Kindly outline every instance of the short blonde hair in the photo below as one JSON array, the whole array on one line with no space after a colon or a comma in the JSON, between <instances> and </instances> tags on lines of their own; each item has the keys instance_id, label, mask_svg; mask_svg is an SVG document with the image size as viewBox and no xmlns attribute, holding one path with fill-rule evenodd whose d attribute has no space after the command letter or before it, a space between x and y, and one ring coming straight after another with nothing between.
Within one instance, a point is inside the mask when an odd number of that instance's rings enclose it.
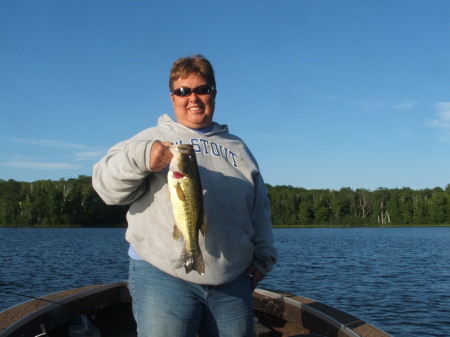
<instances>
[{"instance_id":1,"label":"short blonde hair","mask_svg":"<svg viewBox=\"0 0 450 337\"><path fill-rule=\"evenodd\" d=\"M186 78L193 74L198 75L202 77L209 83L206 84L212 85L216 88L216 85L213 67L209 61L201 55L194 55L187 57L181 58L174 62L171 69L170 74L169 85L170 91L174 91L173 83L177 80L181 78Z\"/></svg>"}]
</instances>

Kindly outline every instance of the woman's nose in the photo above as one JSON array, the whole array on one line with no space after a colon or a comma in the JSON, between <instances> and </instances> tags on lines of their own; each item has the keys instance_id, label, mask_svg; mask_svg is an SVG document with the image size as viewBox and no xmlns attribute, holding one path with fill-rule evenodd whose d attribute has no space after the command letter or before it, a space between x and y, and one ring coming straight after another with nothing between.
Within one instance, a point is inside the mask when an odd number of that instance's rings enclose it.
<instances>
[{"instance_id":1,"label":"woman's nose","mask_svg":"<svg viewBox=\"0 0 450 337\"><path fill-rule=\"evenodd\" d=\"M195 102L198 101L199 98L195 92L192 92L190 96L189 95L189 99L191 102Z\"/></svg>"}]
</instances>

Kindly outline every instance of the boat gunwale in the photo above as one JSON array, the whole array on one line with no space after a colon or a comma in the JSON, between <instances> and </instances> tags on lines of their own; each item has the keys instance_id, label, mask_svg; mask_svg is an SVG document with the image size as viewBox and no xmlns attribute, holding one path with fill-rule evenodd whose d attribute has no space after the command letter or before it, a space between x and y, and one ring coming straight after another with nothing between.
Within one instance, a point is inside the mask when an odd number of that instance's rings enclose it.
<instances>
[{"instance_id":1,"label":"boat gunwale","mask_svg":"<svg viewBox=\"0 0 450 337\"><path fill-rule=\"evenodd\" d=\"M347 327L341 322L329 315L324 312L314 308L307 304L298 300L296 300L275 292L263 289L255 289L255 292L267 297L283 302L287 304L298 308L299 309L310 313L314 316L326 322L349 337L362 337L356 333L351 329Z\"/></svg>"},{"instance_id":2,"label":"boat gunwale","mask_svg":"<svg viewBox=\"0 0 450 337\"><path fill-rule=\"evenodd\" d=\"M27 331L33 330L36 335L40 333L36 331L37 327L33 321L39 317L43 318L45 326L48 331L80 314L100 310L121 303L131 303L127 281L115 282L116 283L94 285L62 291L39 298L33 301L46 301L50 302L21 317L5 328L0 331L0 337L18 336L16 332L26 329L27 324L34 325ZM389 337L391 336L370 324L352 315L335 308L309 298L258 288L253 293L255 309L264 312L277 318L303 325L302 318L305 312L317 319L326 323L337 331L336 335L348 337ZM13 310L32 301L28 301L1 312L0 319L4 313ZM51 321L53 317L63 318L63 322L58 321L58 325L52 326ZM85 300L88 308L84 307L82 312L77 305ZM256 304L263 305L265 310L260 310ZM267 304L271 301L275 301L274 305ZM45 299L49 297L53 300Z\"/></svg>"},{"instance_id":3,"label":"boat gunwale","mask_svg":"<svg viewBox=\"0 0 450 337\"><path fill-rule=\"evenodd\" d=\"M284 304L298 308L298 310L309 313L313 316L325 322L348 337L391 337L390 335L371 324L355 316L336 308L306 297L283 293L283 292L268 290L260 288L255 289L255 293L265 297L275 300ZM284 308L281 314L284 315L292 310ZM275 315L279 313L271 313Z\"/></svg>"}]
</instances>

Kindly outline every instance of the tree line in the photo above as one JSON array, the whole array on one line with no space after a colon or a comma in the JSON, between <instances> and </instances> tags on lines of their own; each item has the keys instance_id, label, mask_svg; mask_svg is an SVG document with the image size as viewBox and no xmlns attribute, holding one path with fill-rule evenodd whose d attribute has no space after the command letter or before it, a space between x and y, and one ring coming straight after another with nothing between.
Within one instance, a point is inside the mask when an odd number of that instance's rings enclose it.
<instances>
[{"instance_id":1,"label":"tree line","mask_svg":"<svg viewBox=\"0 0 450 337\"><path fill-rule=\"evenodd\" d=\"M114 227L125 226L126 222L125 216L128 209L128 206L107 206L100 198L92 187L92 179L88 176L79 176L78 179L62 179L58 181L46 180L31 182L19 182L12 180L0 180L0 226L56 226L69 227L73 226L92 227Z\"/></svg>"},{"instance_id":2,"label":"tree line","mask_svg":"<svg viewBox=\"0 0 450 337\"><path fill-rule=\"evenodd\" d=\"M395 189L380 188L376 190L342 188L338 190L320 189L307 189L288 186L267 186L272 209L272 223L276 227L319 226L375 226L398 225L441 225L450 224L450 184L444 189L437 187L432 189L414 190L409 188ZM104 203L93 189L90 176L80 176L76 179L44 180L32 182L20 182L13 180L0 180L0 226L50 226L115 227L126 227L126 218L127 206L111 206Z\"/></svg>"},{"instance_id":3,"label":"tree line","mask_svg":"<svg viewBox=\"0 0 450 337\"><path fill-rule=\"evenodd\" d=\"M269 195L272 207L272 219L275 226L376 226L399 225L443 225L450 224L450 184L444 189L438 187L431 189L415 190L405 187L401 189L394 189L380 188L376 190L342 188L338 191L329 189L311 190L289 186L273 186L268 185Z\"/></svg>"}]
</instances>

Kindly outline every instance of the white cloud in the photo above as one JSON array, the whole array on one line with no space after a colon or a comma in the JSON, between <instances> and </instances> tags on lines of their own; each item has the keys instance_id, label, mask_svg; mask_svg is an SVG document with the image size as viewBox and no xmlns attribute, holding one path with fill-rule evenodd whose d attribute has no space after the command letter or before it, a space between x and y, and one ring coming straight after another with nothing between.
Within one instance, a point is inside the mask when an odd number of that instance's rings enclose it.
<instances>
[{"instance_id":1,"label":"white cloud","mask_svg":"<svg viewBox=\"0 0 450 337\"><path fill-rule=\"evenodd\" d=\"M435 109L437 110L436 117L437 118L429 119L427 121L427 125L429 126L445 128L450 128L450 102L441 102L435 104Z\"/></svg>"},{"instance_id":2,"label":"white cloud","mask_svg":"<svg viewBox=\"0 0 450 337\"><path fill-rule=\"evenodd\" d=\"M83 166L82 162L96 161L102 157L105 151L102 151L98 148L90 148L86 146L74 143L44 139L18 138L9 138L10 141L19 144L23 144L33 149L24 149L12 157L1 162L0 166L14 168L32 170L54 171L63 170L80 170ZM44 153L43 157L40 153ZM31 152L33 154L26 154Z\"/></svg>"},{"instance_id":3,"label":"white cloud","mask_svg":"<svg viewBox=\"0 0 450 337\"><path fill-rule=\"evenodd\" d=\"M50 170L73 169L79 168L79 166L69 163L53 163L43 162L18 160L14 160L9 162L4 163L4 166L12 167L17 168L29 169Z\"/></svg>"},{"instance_id":4,"label":"white cloud","mask_svg":"<svg viewBox=\"0 0 450 337\"><path fill-rule=\"evenodd\" d=\"M395 109L404 110L409 109L417 105L418 101L414 100L412 101L410 101L397 104L391 106L391 108Z\"/></svg>"},{"instance_id":5,"label":"white cloud","mask_svg":"<svg viewBox=\"0 0 450 337\"><path fill-rule=\"evenodd\" d=\"M104 152L100 151L86 151L82 152L79 152L75 154L76 158L74 159L77 161L83 161L96 160L101 158L104 154Z\"/></svg>"},{"instance_id":6,"label":"white cloud","mask_svg":"<svg viewBox=\"0 0 450 337\"><path fill-rule=\"evenodd\" d=\"M82 149L87 148L83 145L76 144L74 143L70 143L62 141L58 141L45 139L38 139L16 138L12 138L11 140L17 143L28 144L46 147L57 148L79 149Z\"/></svg>"},{"instance_id":7,"label":"white cloud","mask_svg":"<svg viewBox=\"0 0 450 337\"><path fill-rule=\"evenodd\" d=\"M335 101L337 98L337 96L333 95L326 95L322 97L323 100L328 101Z\"/></svg>"},{"instance_id":8,"label":"white cloud","mask_svg":"<svg viewBox=\"0 0 450 337\"><path fill-rule=\"evenodd\" d=\"M355 106L360 109L365 110L377 110L382 108L386 106L386 104L385 100L376 98L368 98L366 99L362 99L355 102L354 103Z\"/></svg>"},{"instance_id":9,"label":"white cloud","mask_svg":"<svg viewBox=\"0 0 450 337\"><path fill-rule=\"evenodd\" d=\"M72 156L75 161L79 161L96 160L100 158L104 155L104 151L100 151L94 148L90 148L84 145L62 141L45 139L38 139L22 138L17 137L13 138L10 138L10 141L21 144L32 145L40 147L47 148L69 150L78 150L78 152L74 152Z\"/></svg>"}]
</instances>

